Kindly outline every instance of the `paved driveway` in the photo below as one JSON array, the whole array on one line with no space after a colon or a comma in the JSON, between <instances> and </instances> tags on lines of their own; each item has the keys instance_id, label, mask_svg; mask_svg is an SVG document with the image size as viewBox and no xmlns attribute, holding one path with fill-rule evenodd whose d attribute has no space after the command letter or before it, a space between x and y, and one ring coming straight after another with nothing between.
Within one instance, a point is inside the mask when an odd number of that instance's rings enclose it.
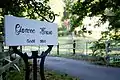
<instances>
[{"instance_id":1,"label":"paved driveway","mask_svg":"<svg viewBox=\"0 0 120 80\"><path fill-rule=\"evenodd\" d=\"M79 77L80 79L81 80L120 80L120 68L115 68L105 67L93 65L87 62L78 60L69 59L57 57L50 57L49 55L46 59L45 63L45 67L49 69L54 70L58 72L66 73L72 76Z\"/></svg>"}]
</instances>

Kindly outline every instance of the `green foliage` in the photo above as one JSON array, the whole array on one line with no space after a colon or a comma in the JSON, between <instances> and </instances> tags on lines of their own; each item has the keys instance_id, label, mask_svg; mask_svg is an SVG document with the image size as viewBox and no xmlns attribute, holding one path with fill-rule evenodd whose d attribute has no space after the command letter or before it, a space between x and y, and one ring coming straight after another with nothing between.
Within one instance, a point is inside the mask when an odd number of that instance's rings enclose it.
<instances>
[{"instance_id":1,"label":"green foliage","mask_svg":"<svg viewBox=\"0 0 120 80\"><path fill-rule=\"evenodd\" d=\"M59 31L58 34L58 36L65 36L69 35L69 32L67 31Z\"/></svg>"},{"instance_id":2,"label":"green foliage","mask_svg":"<svg viewBox=\"0 0 120 80\"><path fill-rule=\"evenodd\" d=\"M78 18L80 17L76 17L78 16L72 14L71 11L73 10L72 7L72 6L74 2L74 0L63 0L65 4L64 11L64 15L62 19L62 21L69 19L69 24L70 22L69 26L70 28L69 32L73 32L75 28L81 25L82 25L82 23L80 19ZM78 20L76 20L77 18Z\"/></svg>"},{"instance_id":3,"label":"green foliage","mask_svg":"<svg viewBox=\"0 0 120 80\"><path fill-rule=\"evenodd\" d=\"M112 1L108 0L83 0L85 1L78 0L77 3L76 1L72 7L72 11L71 11L73 15L76 15L82 18L82 19L86 16L90 16L90 17L99 15L103 15L101 17L103 18L101 19L106 21L107 17L106 19L105 12L106 8L111 9L113 11L118 11L119 7L118 1L116 0L113 1L113 0Z\"/></svg>"},{"instance_id":4,"label":"green foliage","mask_svg":"<svg viewBox=\"0 0 120 80\"><path fill-rule=\"evenodd\" d=\"M113 40L115 44L113 46L111 42L111 47L114 46L114 47L119 43L120 39L120 35L119 31L113 31L115 30L109 32L109 31L102 32L102 36L98 41L92 42L93 45L89 48L92 50L93 54L91 55L97 56L97 55L101 56L105 56L105 41L110 40L112 42Z\"/></svg>"},{"instance_id":5,"label":"green foliage","mask_svg":"<svg viewBox=\"0 0 120 80\"><path fill-rule=\"evenodd\" d=\"M67 19L71 19L70 18L71 15L70 10L72 6L73 0L63 0L65 4L63 16L64 15L63 19L62 17L62 21Z\"/></svg>"},{"instance_id":6,"label":"green foliage","mask_svg":"<svg viewBox=\"0 0 120 80\"><path fill-rule=\"evenodd\" d=\"M20 72L16 71L18 70L11 70L10 68L8 73L7 71L8 76L8 80L24 80L25 74L24 76L25 70L24 71L25 67L24 65L25 65L22 59L18 65L19 69L20 67Z\"/></svg>"},{"instance_id":7,"label":"green foliage","mask_svg":"<svg viewBox=\"0 0 120 80\"><path fill-rule=\"evenodd\" d=\"M96 41L92 43L93 45L89 48L91 49L93 53L90 55L95 56L105 56L105 42L103 41Z\"/></svg>"},{"instance_id":8,"label":"green foliage","mask_svg":"<svg viewBox=\"0 0 120 80\"><path fill-rule=\"evenodd\" d=\"M24 80L24 71L22 69L21 73L20 73L16 71L9 72L9 74L8 79L11 80Z\"/></svg>"},{"instance_id":9,"label":"green foliage","mask_svg":"<svg viewBox=\"0 0 120 80\"><path fill-rule=\"evenodd\" d=\"M72 6L69 11L70 11L70 12L72 16L71 18L72 24L71 32L72 31L77 27L81 27L81 31L78 32L84 32L82 33L86 32L86 28L85 30L84 26L81 26L82 24L83 19L87 16L88 17L98 16L101 18L97 21L99 22L96 24L99 28L99 25L105 23L107 21L109 21L108 31L102 32L102 38L97 41L92 43L93 45L93 46L89 48L92 49L93 53L94 56L98 56L99 55L104 56L105 52L103 49L105 49L105 42L102 40L120 40L120 31L119 33L120 25L120 4L119 6L120 1L118 0L77 0ZM75 17L76 18L72 18L74 15Z\"/></svg>"},{"instance_id":10,"label":"green foliage","mask_svg":"<svg viewBox=\"0 0 120 80\"><path fill-rule=\"evenodd\" d=\"M50 5L49 7L48 2L50 0L16 0L18 1L14 0L6 0L8 1L4 1L0 9L0 28L3 28L4 15L11 15L19 17L23 17L31 19L45 20L49 22L53 22L55 19L55 15L57 15L53 13L55 12L51 11ZM2 32L5 30L1 29L0 29Z\"/></svg>"},{"instance_id":11,"label":"green foliage","mask_svg":"<svg viewBox=\"0 0 120 80\"><path fill-rule=\"evenodd\" d=\"M46 80L80 80L78 78L72 77L66 74L59 73L53 72L55 71L45 70L45 74ZM24 74L25 76L23 68L24 65L22 65L20 66L21 72L20 73L15 71L9 72L8 80L24 80Z\"/></svg>"},{"instance_id":12,"label":"green foliage","mask_svg":"<svg viewBox=\"0 0 120 80\"><path fill-rule=\"evenodd\" d=\"M80 25L82 25L83 24L80 17L77 18L77 16L73 16L73 14L70 18L70 26L71 24L70 32L74 31L75 28L79 26L80 27L84 27ZM80 29L82 30L83 28Z\"/></svg>"},{"instance_id":13,"label":"green foliage","mask_svg":"<svg viewBox=\"0 0 120 80\"><path fill-rule=\"evenodd\" d=\"M53 71L47 71L46 69L46 79L49 80L80 80L78 78L72 77L66 74L61 74L63 73L59 74L61 73L57 73Z\"/></svg>"},{"instance_id":14,"label":"green foliage","mask_svg":"<svg viewBox=\"0 0 120 80\"><path fill-rule=\"evenodd\" d=\"M61 26L63 27L59 27L58 30L59 31L66 31L67 30L65 26Z\"/></svg>"},{"instance_id":15,"label":"green foliage","mask_svg":"<svg viewBox=\"0 0 120 80\"><path fill-rule=\"evenodd\" d=\"M120 20L119 22L120 14L120 6L119 8L120 4L119 6L120 1L116 0L76 0L78 1L74 1L73 5L72 3L69 9L67 9L67 13L68 11L70 16L71 15L69 18L70 18L72 23L71 26L71 31L72 31L77 27L81 27L83 19L87 16L88 17L99 16L100 18L98 22L98 25L107 22L105 21L109 21L109 30L119 29L120 27ZM66 5L66 8L68 8L68 5ZM110 12L106 13L107 9L108 11ZM71 18L74 17L76 18ZM82 28L81 30L83 30ZM83 32L85 32L84 30Z\"/></svg>"}]
</instances>

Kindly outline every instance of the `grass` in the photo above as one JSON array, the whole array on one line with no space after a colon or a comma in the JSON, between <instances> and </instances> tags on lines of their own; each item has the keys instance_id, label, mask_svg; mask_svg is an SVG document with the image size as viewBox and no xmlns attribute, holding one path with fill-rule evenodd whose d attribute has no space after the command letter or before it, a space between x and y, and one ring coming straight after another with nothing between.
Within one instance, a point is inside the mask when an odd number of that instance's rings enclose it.
<instances>
[{"instance_id":1,"label":"grass","mask_svg":"<svg viewBox=\"0 0 120 80\"><path fill-rule=\"evenodd\" d=\"M60 55L55 54L51 54L51 56L58 57L71 58L69 59L81 60L89 62L93 64L98 65L106 66L109 67L107 66L112 67L120 67L120 62L114 62L107 64L105 63L107 63L105 59L102 57L98 57L85 55L79 55L65 54L58 54Z\"/></svg>"},{"instance_id":2,"label":"grass","mask_svg":"<svg viewBox=\"0 0 120 80\"><path fill-rule=\"evenodd\" d=\"M49 70L45 71L46 79L47 80L80 80L80 79L73 77L70 76L66 74L61 74L63 73L60 74L53 71L49 71L51 70L47 71Z\"/></svg>"},{"instance_id":3,"label":"grass","mask_svg":"<svg viewBox=\"0 0 120 80\"><path fill-rule=\"evenodd\" d=\"M25 74L24 68L25 70L23 60L19 61L21 62L19 65L19 67L21 71L19 72L15 70L13 70L9 71L8 80L24 80L24 72Z\"/></svg>"},{"instance_id":4,"label":"grass","mask_svg":"<svg viewBox=\"0 0 120 80\"><path fill-rule=\"evenodd\" d=\"M80 80L80 79L70 76L66 74L60 73L50 70L45 70L45 74L46 80ZM24 80L24 71L25 73L23 65L24 67L24 65L23 63L20 67L21 71L20 73L16 71L13 71L9 72L8 80ZM40 80L40 79L39 78L39 80Z\"/></svg>"},{"instance_id":5,"label":"grass","mask_svg":"<svg viewBox=\"0 0 120 80\"><path fill-rule=\"evenodd\" d=\"M47 70L45 70L45 74L46 80L80 80L78 78L72 77L66 74L60 74L53 71ZM24 80L24 72L21 73L17 72L10 72L9 76L9 80Z\"/></svg>"},{"instance_id":6,"label":"grass","mask_svg":"<svg viewBox=\"0 0 120 80\"><path fill-rule=\"evenodd\" d=\"M60 55L55 54L51 54L51 56L52 56L56 57L54 56L59 57L70 58L71 59L82 60L91 62L97 59L93 58L95 57L84 55L79 55L67 54L58 54Z\"/></svg>"}]
</instances>

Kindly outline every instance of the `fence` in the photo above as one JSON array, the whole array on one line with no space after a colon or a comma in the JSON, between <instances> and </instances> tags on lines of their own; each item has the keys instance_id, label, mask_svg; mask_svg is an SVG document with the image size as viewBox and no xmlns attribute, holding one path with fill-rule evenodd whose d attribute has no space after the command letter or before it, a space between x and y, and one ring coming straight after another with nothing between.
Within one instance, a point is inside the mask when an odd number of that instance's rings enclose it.
<instances>
[{"instance_id":1,"label":"fence","mask_svg":"<svg viewBox=\"0 0 120 80\"><path fill-rule=\"evenodd\" d=\"M115 62L120 62L120 41L106 41L106 55L109 55L110 59L110 63Z\"/></svg>"},{"instance_id":2,"label":"fence","mask_svg":"<svg viewBox=\"0 0 120 80\"><path fill-rule=\"evenodd\" d=\"M77 40L67 39L59 39L59 44L53 47L53 48L51 52L51 54L86 54L84 55L92 53L92 50L90 49L88 48L93 45L90 43L94 41L83 40L79 39L80 40L75 39ZM22 51L23 53L26 52L30 55L32 54L31 51L33 51L38 50L39 52L40 53L45 50L46 50L47 46L22 46ZM104 49L106 52L106 54L109 54L110 53L109 50L112 50L113 53L120 51L120 48L118 46L114 47L113 44L117 44L116 43L115 41L112 41L110 42L111 46L108 48L107 46L109 42L104 43L106 44L106 48ZM8 48L6 45L5 50Z\"/></svg>"},{"instance_id":3,"label":"fence","mask_svg":"<svg viewBox=\"0 0 120 80\"><path fill-rule=\"evenodd\" d=\"M89 53L91 51L88 47L88 42L77 40L72 40L74 41L69 41L65 43L59 42L59 44L57 46L57 54L59 55L60 52L61 54L67 52L65 53L72 54L70 53L75 54L87 54L89 50ZM65 52L62 52L60 51L64 51ZM65 51L66 49L68 51Z\"/></svg>"},{"instance_id":4,"label":"fence","mask_svg":"<svg viewBox=\"0 0 120 80\"><path fill-rule=\"evenodd\" d=\"M93 51L88 48L92 45L88 43L92 41L88 41L83 39L82 40L80 39L74 39L76 40L70 39L59 39L58 43L59 41L59 44L55 46L53 46L52 52L51 50L51 54L85 54L86 55L88 53L93 53L91 52ZM29 53L30 56L32 54L31 51L36 50L40 51L38 52L40 53L45 50L46 50L47 46L22 46L22 51L25 52Z\"/></svg>"},{"instance_id":5,"label":"fence","mask_svg":"<svg viewBox=\"0 0 120 80\"><path fill-rule=\"evenodd\" d=\"M89 48L92 44L89 43L93 41L81 40L72 40L66 39L68 40L64 39L61 39L63 40L59 40L59 44L53 47L52 52L51 50L51 54L59 54L57 55L62 54L85 54L85 55L89 53L93 53L92 52ZM120 49L120 42L118 41L119 42L113 41L106 41L105 45L106 44L105 52L106 50L106 55L110 55L110 62L119 62L120 60L120 56L116 55L111 56L111 53L119 53ZM23 54L25 52L29 53L27 54L30 55L32 54L31 51L36 50L40 51L38 52L41 53L41 52L46 50L47 46L22 46L22 50ZM3 72L9 68L8 65L14 65L12 64L17 63L17 60L14 61L7 65L3 68L0 68L0 72ZM7 48L9 47L5 46L5 50L9 49ZM118 44L116 47L115 44ZM108 51L112 50L111 51L111 52Z\"/></svg>"},{"instance_id":6,"label":"fence","mask_svg":"<svg viewBox=\"0 0 120 80\"><path fill-rule=\"evenodd\" d=\"M5 51L7 50L7 52L0 52L0 80L7 80L8 73L6 72L9 71L9 68L14 66L16 69L16 70L20 71L19 67L15 64L18 64L20 60L20 57L17 57L15 60L11 61L10 58L10 53L7 48Z\"/></svg>"},{"instance_id":7,"label":"fence","mask_svg":"<svg viewBox=\"0 0 120 80\"><path fill-rule=\"evenodd\" d=\"M0 75L7 70L16 63L18 63L18 62L20 58L21 57L17 58L13 61L12 61L5 65L1 67L0 68Z\"/></svg>"}]
</instances>

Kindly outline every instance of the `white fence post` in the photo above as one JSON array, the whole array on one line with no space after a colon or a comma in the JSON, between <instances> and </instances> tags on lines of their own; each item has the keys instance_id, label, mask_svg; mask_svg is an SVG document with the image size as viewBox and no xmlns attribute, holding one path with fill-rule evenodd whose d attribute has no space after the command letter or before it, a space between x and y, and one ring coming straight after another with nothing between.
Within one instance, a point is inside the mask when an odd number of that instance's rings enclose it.
<instances>
[{"instance_id":1,"label":"white fence post","mask_svg":"<svg viewBox=\"0 0 120 80\"><path fill-rule=\"evenodd\" d=\"M0 52L2 52L2 45L3 45L0 41Z\"/></svg>"},{"instance_id":2,"label":"white fence post","mask_svg":"<svg viewBox=\"0 0 120 80\"><path fill-rule=\"evenodd\" d=\"M2 78L2 74L0 77L0 80L4 80Z\"/></svg>"}]
</instances>

